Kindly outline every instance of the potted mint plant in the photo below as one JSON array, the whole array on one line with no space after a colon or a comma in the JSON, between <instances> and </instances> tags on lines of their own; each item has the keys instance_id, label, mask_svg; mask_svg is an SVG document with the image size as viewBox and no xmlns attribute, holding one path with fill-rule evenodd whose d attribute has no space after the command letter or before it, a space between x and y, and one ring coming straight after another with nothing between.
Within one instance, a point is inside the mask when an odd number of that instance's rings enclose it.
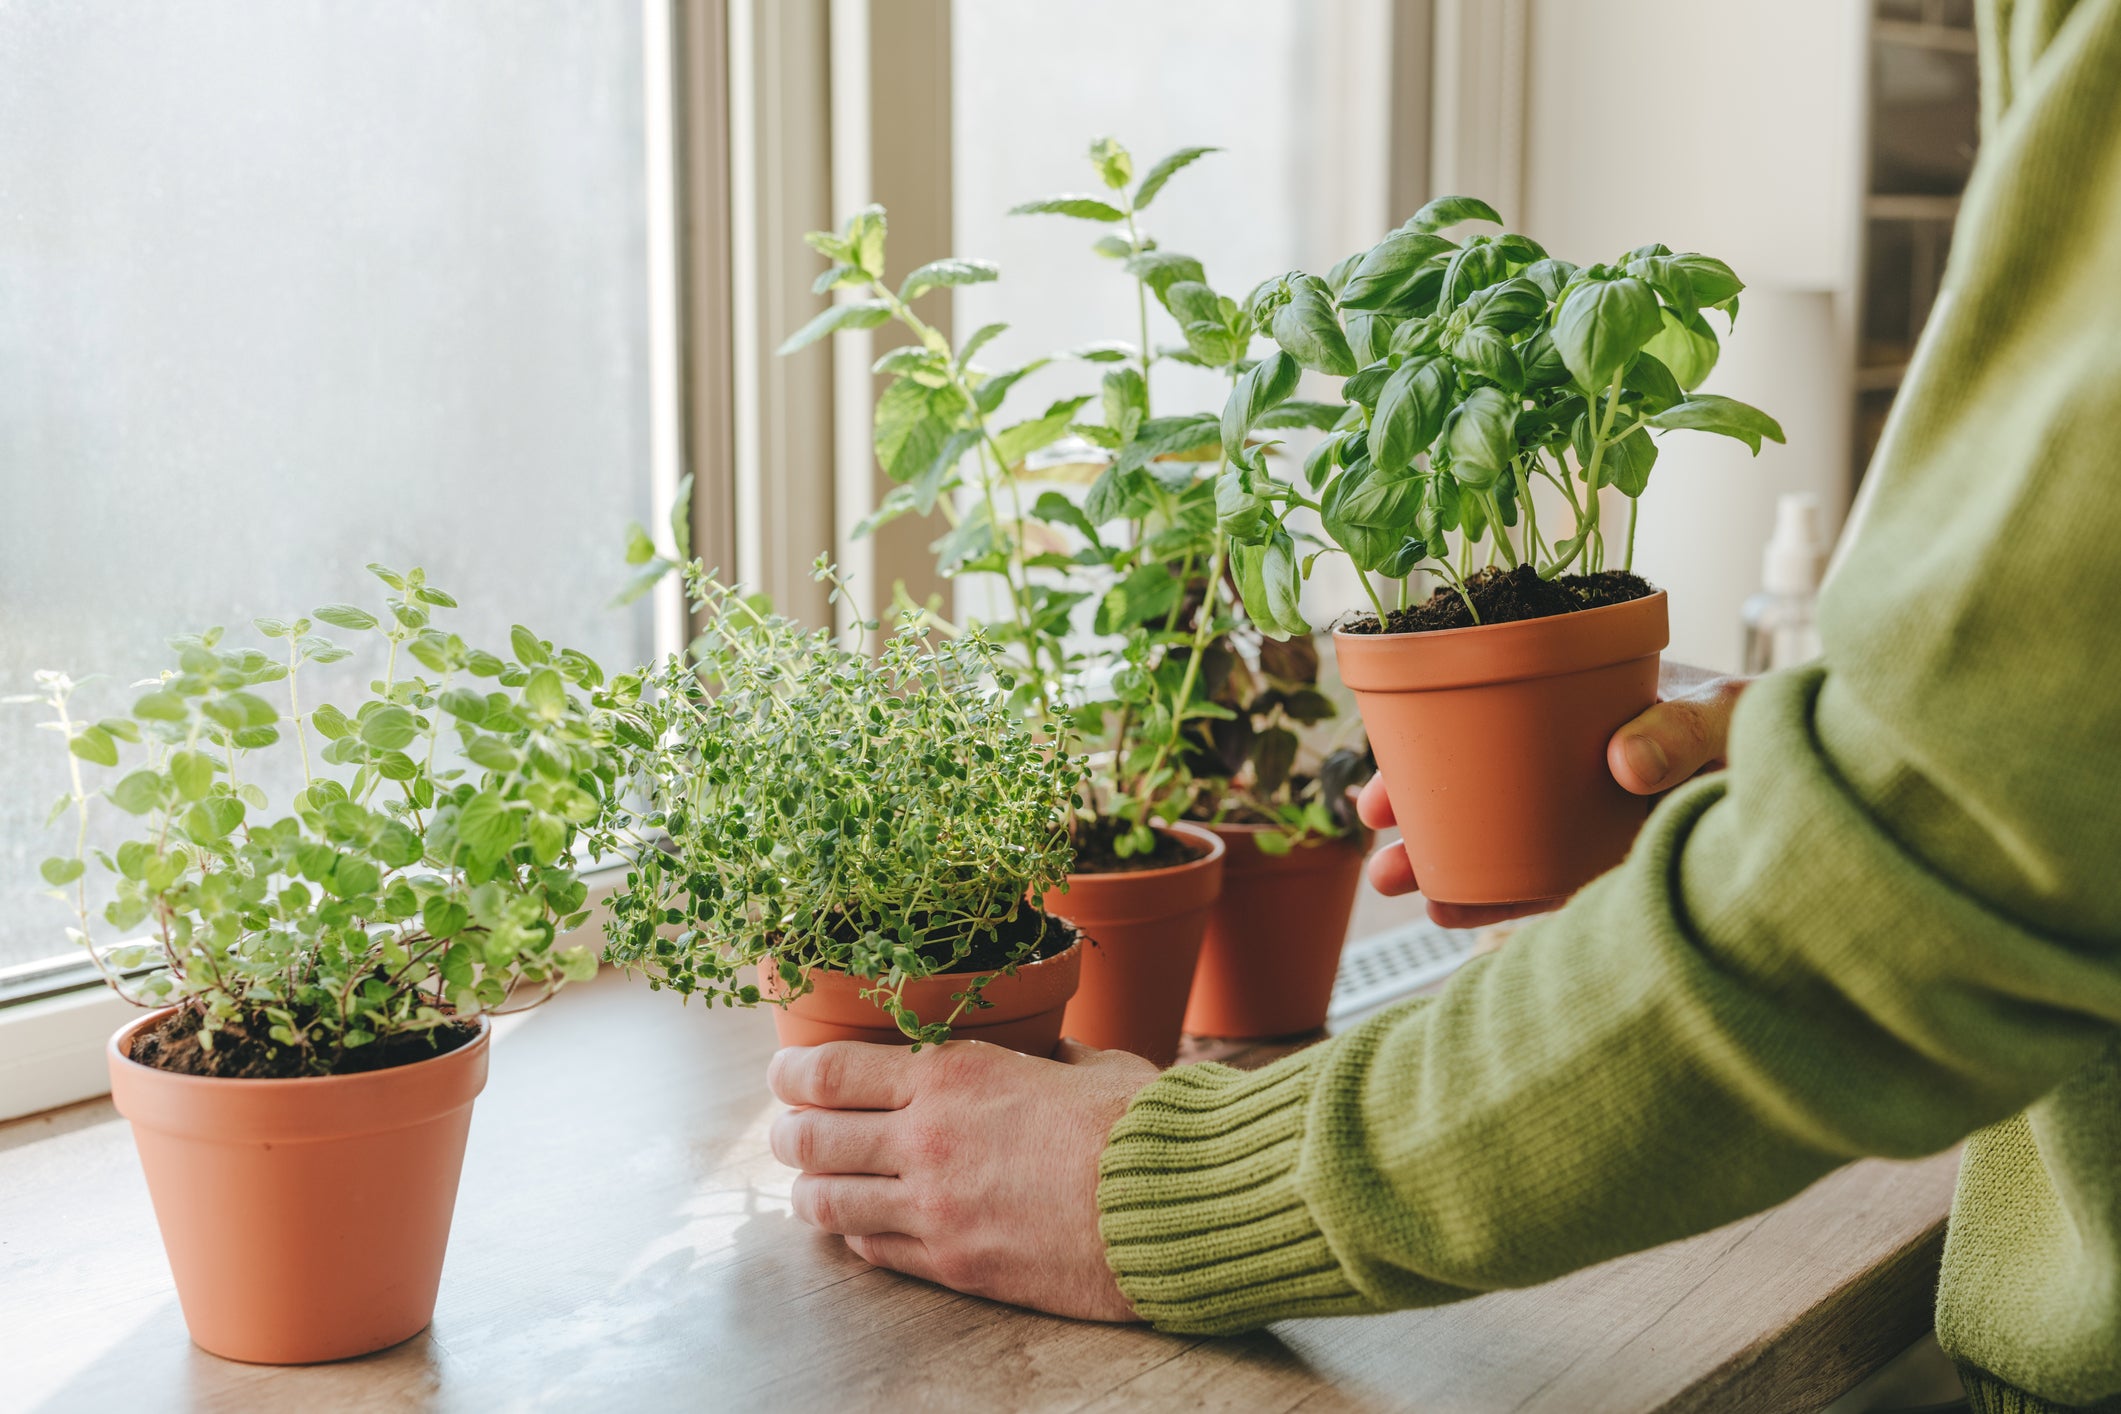
<instances>
[{"instance_id":1,"label":"potted mint plant","mask_svg":"<svg viewBox=\"0 0 2121 1414\"><path fill-rule=\"evenodd\" d=\"M42 874L78 916L71 930L119 994L147 1010L109 1045L113 1102L132 1124L189 1331L203 1349L243 1362L305 1363L351 1357L408 1339L431 1319L473 1101L486 1081L491 1016L531 1007L596 969L591 950L562 942L588 915L576 851L608 844L611 803L643 734L636 677L609 680L590 658L515 629L509 658L474 647L430 621L455 601L421 574L370 566L391 591L382 615L340 603L300 619L255 621L265 646L234 646L218 628L172 640L176 658L119 717L79 717L76 682L56 672L38 678L73 775L60 811L73 821L73 852L45 860ZM351 656L323 627L388 641L381 677L345 705L319 700L315 669ZM92 813L109 807L133 824L112 849L90 847ZM298 772L302 783L275 812L261 783ZM94 936L102 925L131 942L105 949ZM110 783L98 791L84 768L99 768Z\"/></svg>"},{"instance_id":2,"label":"potted mint plant","mask_svg":"<svg viewBox=\"0 0 2121 1414\"><path fill-rule=\"evenodd\" d=\"M644 760L645 800L635 821L638 847L607 921L608 959L649 976L652 986L734 1007L771 1003L784 1045L846 1039L931 1045L956 1035L1050 1055L1081 968L1075 931L1037 903L1064 883L1072 855L1066 820L1082 763L1035 734L1005 698L1015 684L997 649L978 634L935 636L917 615L905 616L874 660L824 630L807 631L715 579L696 561L683 569L693 605L705 625L687 659L672 659L655 674L647 718L657 746Z\"/></svg>"},{"instance_id":3,"label":"potted mint plant","mask_svg":"<svg viewBox=\"0 0 2121 1414\"><path fill-rule=\"evenodd\" d=\"M1353 744L1317 742L1339 711L1320 686L1321 658L1309 633L1275 641L1246 629L1211 647L1204 669L1209 699L1227 707L1232 715L1202 723L1189 765L1198 789L1189 813L1222 838L1226 848L1223 889L1210 916L1184 1022L1188 1034L1260 1040L1309 1033L1323 1027L1371 836L1355 817L1352 793L1375 769L1358 730Z\"/></svg>"},{"instance_id":4,"label":"potted mint plant","mask_svg":"<svg viewBox=\"0 0 2121 1414\"><path fill-rule=\"evenodd\" d=\"M1720 348L1708 312L1735 319L1742 282L1721 260L1649 244L1608 263L1578 268L1514 232L1452 241L1440 232L1468 219L1501 223L1486 202L1452 196L1432 202L1383 240L1319 277L1296 272L1256 288L1246 306L1279 347L1239 381L1225 414L1225 441L1258 425L1307 368L1342 378L1343 413L1294 477L1278 477L1254 449L1233 454L1217 498L1242 596L1254 623L1273 636L1310 631L1296 605L1300 581L1319 553L1344 552L1363 575L1373 613L1341 625L1334 635L1342 678L1354 690L1423 891L1432 901L1489 905L1561 898L1624 856L1647 806L1614 784L1603 760L1609 733L1654 700L1659 655L1668 638L1664 595L1631 573L1635 512L1659 454L1653 432L1701 429L1758 445L1784 435L1769 415L1732 399L1697 392ZM1317 514L1327 545L1301 552L1289 517L1300 508ZM1624 539L1609 536L1599 494L1610 488L1629 503ZM1417 569L1445 586L1422 603L1410 596ZM1389 604L1373 581L1396 583Z\"/></svg>"},{"instance_id":5,"label":"potted mint plant","mask_svg":"<svg viewBox=\"0 0 2121 1414\"><path fill-rule=\"evenodd\" d=\"M1093 247L1133 280L1137 318L1131 337L996 370L976 358L1004 326L986 325L954 347L914 307L928 293L999 278L992 263L950 258L911 271L895 288L885 279L885 213L873 207L807 240L832 263L816 287L859 291L862 298L832 305L786 343L789 352L836 330L898 322L915 340L882 356L876 370L894 377L876 405L876 453L896 485L866 529L905 514L936 514L949 524L934 546L944 575L993 574L1004 587L1008 612L978 625L1011 656L1016 704L1041 732L1080 744L1094 763L1082 807L1070 821L1078 858L1067 892L1051 905L1082 928L1092 944L1067 1027L1088 1042L1172 1060L1201 938L1219 886L1224 844L1179 816L1191 795L1185 740L1200 724L1230 714L1201 690L1206 649L1238 623L1228 584L1229 545L1214 512L1227 431L1218 409L1172 413L1153 406L1150 380L1159 360L1216 369L1235 383L1246 375L1259 326L1240 302L1213 289L1199 260L1158 246L1141 218L1174 175L1213 149L1181 148L1136 177L1131 154L1108 138L1089 150L1103 196L1061 196L1023 204L1018 213L1078 219L1105 229ZM1013 388L1053 364L1103 368L1095 393L1075 393L1013 420L1002 413ZM1035 459L1072 438L1100 468L1083 496L1036 484ZM1341 409L1292 400L1286 393L1254 420L1260 428L1330 422ZM1152 344L1152 309L1174 326L1178 343Z\"/></svg>"}]
</instances>

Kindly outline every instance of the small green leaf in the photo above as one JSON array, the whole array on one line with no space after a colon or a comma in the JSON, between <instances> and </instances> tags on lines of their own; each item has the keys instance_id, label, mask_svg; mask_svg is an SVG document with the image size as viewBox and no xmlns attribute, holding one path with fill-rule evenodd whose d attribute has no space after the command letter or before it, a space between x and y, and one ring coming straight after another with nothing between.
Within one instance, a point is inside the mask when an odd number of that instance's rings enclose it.
<instances>
[{"instance_id":1,"label":"small green leaf","mask_svg":"<svg viewBox=\"0 0 2121 1414\"><path fill-rule=\"evenodd\" d=\"M1133 204L1136 211L1145 210L1159 193L1172 175L1201 157L1222 149L1202 146L1181 148L1158 161L1143 177L1134 194Z\"/></svg>"},{"instance_id":2,"label":"small green leaf","mask_svg":"<svg viewBox=\"0 0 2121 1414\"><path fill-rule=\"evenodd\" d=\"M155 771L143 769L130 773L107 791L108 798L120 809L134 815L143 815L160 806L165 798L167 786L165 778Z\"/></svg>"},{"instance_id":3,"label":"small green leaf","mask_svg":"<svg viewBox=\"0 0 2121 1414\"><path fill-rule=\"evenodd\" d=\"M118 752L116 744L109 732L98 726L89 726L74 735L69 742L69 749L73 755L96 764L109 767L118 765Z\"/></svg>"},{"instance_id":4,"label":"small green leaf","mask_svg":"<svg viewBox=\"0 0 2121 1414\"><path fill-rule=\"evenodd\" d=\"M457 812L455 827L459 840L471 851L474 857L483 860L495 859L512 847L520 838L520 824L516 815L502 796L491 790L478 793Z\"/></svg>"},{"instance_id":5,"label":"small green leaf","mask_svg":"<svg viewBox=\"0 0 2121 1414\"><path fill-rule=\"evenodd\" d=\"M412 713L402 707L388 706L374 712L361 721L359 731L360 740L370 747L380 751L401 749L415 739L418 733L418 724Z\"/></svg>"},{"instance_id":6,"label":"small green leaf","mask_svg":"<svg viewBox=\"0 0 2121 1414\"><path fill-rule=\"evenodd\" d=\"M1503 219L1490 204L1476 198L1460 196L1443 196L1425 203L1401 229L1418 232L1434 232L1471 220L1480 220L1500 225Z\"/></svg>"},{"instance_id":7,"label":"small green leaf","mask_svg":"<svg viewBox=\"0 0 2121 1414\"><path fill-rule=\"evenodd\" d=\"M344 604L329 604L315 610L314 617L326 623L348 630L364 630L376 628L378 621L374 615L356 606Z\"/></svg>"},{"instance_id":8,"label":"small green leaf","mask_svg":"<svg viewBox=\"0 0 2121 1414\"><path fill-rule=\"evenodd\" d=\"M828 307L787 338L776 350L779 355L789 355L839 330L864 330L874 328L889 321L892 316L889 306L879 300L835 304Z\"/></svg>"},{"instance_id":9,"label":"small green leaf","mask_svg":"<svg viewBox=\"0 0 2121 1414\"><path fill-rule=\"evenodd\" d=\"M990 261L952 257L929 262L910 273L902 284L898 296L902 303L910 303L930 289L991 282L999 278L999 267Z\"/></svg>"},{"instance_id":10,"label":"small green leaf","mask_svg":"<svg viewBox=\"0 0 2121 1414\"><path fill-rule=\"evenodd\" d=\"M645 564L655 558L656 552L651 538L645 528L636 522L629 524L627 531L627 542L625 557L627 564L636 566Z\"/></svg>"},{"instance_id":11,"label":"small green leaf","mask_svg":"<svg viewBox=\"0 0 2121 1414\"><path fill-rule=\"evenodd\" d=\"M164 689L149 692L134 702L131 710L133 715L144 720L171 721L183 721L188 714L185 699L176 692Z\"/></svg>"},{"instance_id":12,"label":"small green leaf","mask_svg":"<svg viewBox=\"0 0 2121 1414\"><path fill-rule=\"evenodd\" d=\"M523 692L523 700L531 710L547 720L556 720L564 713L566 702L565 684L560 674L551 668L541 668L531 674Z\"/></svg>"},{"instance_id":13,"label":"small green leaf","mask_svg":"<svg viewBox=\"0 0 2121 1414\"><path fill-rule=\"evenodd\" d=\"M1273 314L1272 333L1275 342L1305 367L1344 378L1358 371L1353 352L1335 314L1330 293L1316 277L1301 274L1289 280L1290 298Z\"/></svg>"},{"instance_id":14,"label":"small green leaf","mask_svg":"<svg viewBox=\"0 0 2121 1414\"><path fill-rule=\"evenodd\" d=\"M1010 209L1009 215L1034 214L1055 214L1099 222L1117 222L1124 219L1125 212L1095 197L1078 195L1064 195L1024 203Z\"/></svg>"},{"instance_id":15,"label":"small green leaf","mask_svg":"<svg viewBox=\"0 0 2121 1414\"><path fill-rule=\"evenodd\" d=\"M206 796L212 784L216 766L211 758L197 751L184 750L172 753L166 766L181 798L188 801L196 801Z\"/></svg>"},{"instance_id":16,"label":"small green leaf","mask_svg":"<svg viewBox=\"0 0 2121 1414\"><path fill-rule=\"evenodd\" d=\"M1552 330L1554 342L1578 386L1590 394L1603 393L1613 378L1663 326L1657 297L1645 282L1629 277L1607 280L1592 280L1578 286L1562 303Z\"/></svg>"},{"instance_id":17,"label":"small green leaf","mask_svg":"<svg viewBox=\"0 0 2121 1414\"><path fill-rule=\"evenodd\" d=\"M1763 438L1782 444L1786 439L1780 424L1763 411L1737 400L1717 395L1694 393L1687 400L1647 418L1648 425L1662 429L1685 429L1709 431L1745 442L1754 455L1758 455Z\"/></svg>"},{"instance_id":18,"label":"small green leaf","mask_svg":"<svg viewBox=\"0 0 2121 1414\"><path fill-rule=\"evenodd\" d=\"M446 895L430 895L421 907L422 927L435 940L446 940L459 934L469 922L469 911L461 904Z\"/></svg>"},{"instance_id":19,"label":"small green leaf","mask_svg":"<svg viewBox=\"0 0 2121 1414\"><path fill-rule=\"evenodd\" d=\"M1264 413L1293 396L1302 373L1295 358L1285 351L1278 350L1257 363L1237 380L1222 414L1220 432L1222 448L1235 450L1244 446L1248 434Z\"/></svg>"},{"instance_id":20,"label":"small green leaf","mask_svg":"<svg viewBox=\"0 0 2121 1414\"><path fill-rule=\"evenodd\" d=\"M85 862L78 858L51 857L44 860L40 866L40 873L47 883L55 887L60 887L81 877L85 870Z\"/></svg>"}]
</instances>

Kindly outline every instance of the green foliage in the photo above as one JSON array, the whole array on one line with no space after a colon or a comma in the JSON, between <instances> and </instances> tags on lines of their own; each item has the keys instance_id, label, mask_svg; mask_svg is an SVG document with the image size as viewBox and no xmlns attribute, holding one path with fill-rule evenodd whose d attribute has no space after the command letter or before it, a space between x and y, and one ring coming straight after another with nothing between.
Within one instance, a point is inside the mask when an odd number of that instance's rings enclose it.
<instances>
[{"instance_id":1,"label":"green foliage","mask_svg":"<svg viewBox=\"0 0 2121 1414\"><path fill-rule=\"evenodd\" d=\"M1176 174L1215 149L1186 147L1151 165L1138 179L1130 151L1103 137L1087 153L1103 196L1065 195L1023 203L1016 214L1074 217L1102 228L1092 248L1133 281L1138 316L1132 342L1105 342L996 371L973 357L1001 326L988 326L956 348L910 307L916 290L939 281L917 271L894 292L885 279L881 210L860 211L840 230L806 238L831 263L818 287L851 289L861 302L831 307L789 344L835 329L868 327L874 306L913 337L875 365L892 380L879 397L875 420L878 462L897 486L864 530L908 513L943 515L949 526L933 543L942 573L998 575L1006 590L1007 616L971 626L1008 655L1012 704L1041 736L1090 748L1096 766L1075 825L1111 825L1121 854L1154 848L1153 820L1174 817L1192 792L1181 748L1225 710L1201 699L1198 669L1203 649L1237 625L1225 583L1230 554L1218 510L1220 475L1254 428L1314 424L1340 416L1338 407L1291 403L1300 372L1297 359L1277 352L1256 368L1250 353L1260 328L1254 310L1213 288L1199 259L1158 247L1137 219ZM1152 405L1152 375L1164 360L1213 368L1255 393L1252 412L1167 414ZM1065 439L1090 448L1103 470L1079 501L1055 490L1026 494L1027 464ZM1098 381L1012 420L1003 407L1020 381L1047 368L1081 373L1086 364ZM983 262L948 260L925 267L985 280L994 268ZM1336 325L1313 361L1353 358ZM1152 345L1151 308L1168 317L1179 342ZM926 627L942 633L961 629L930 615ZM1078 630L1087 627L1102 640L1087 649ZM1057 549L1062 529L1077 543Z\"/></svg>"},{"instance_id":2,"label":"green foliage","mask_svg":"<svg viewBox=\"0 0 2121 1414\"><path fill-rule=\"evenodd\" d=\"M637 676L610 679L588 657L515 630L514 660L472 647L431 619L457 602L422 574L370 567L391 591L381 614L337 603L298 619L253 621L266 648L232 645L219 627L171 640L176 663L153 679L127 716L90 723L74 717L75 682L62 673L39 673L39 692L70 755L74 851L44 862L41 873L78 916L70 932L128 1000L197 1012L205 1045L226 1034L293 1051L305 1072L333 1074L354 1048L536 1003L596 968L591 950L558 941L587 917L576 852L611 848L614 811L633 752L648 742ZM302 701L302 669L347 658L350 650L314 631L319 623L387 640L384 674L348 707ZM299 757L304 783L276 816L255 778L262 753ZM136 833L109 851L87 848L89 815L99 801L137 819ZM116 934L147 937L106 957L93 939L95 913ZM83 762L115 773L100 791L83 775ZM107 903L92 906L90 859ZM143 962L153 967L140 978L115 975Z\"/></svg>"},{"instance_id":3,"label":"green foliage","mask_svg":"<svg viewBox=\"0 0 2121 1414\"><path fill-rule=\"evenodd\" d=\"M1319 687L1321 660L1312 636L1307 633L1280 640L1261 638L1244 647L1234 637L1209 648L1204 668L1205 694L1227 711L1199 742L1189 744L1194 779L1215 784L1197 795L1188 813L1198 820L1274 826L1255 838L1262 851L1278 854L1312 840L1339 838L1360 828L1348 792L1375 771L1366 743L1339 740L1360 722L1341 718L1332 700Z\"/></svg>"},{"instance_id":4,"label":"green foliage","mask_svg":"<svg viewBox=\"0 0 2121 1414\"><path fill-rule=\"evenodd\" d=\"M1658 452L1651 430L1699 429L1742 440L1756 455L1763 440L1784 440L1770 416L1735 400L1692 392L1714 366L1719 344L1704 310L1735 318L1742 283L1723 261L1658 245L1639 247L1610 264L1577 268L1515 232L1450 239L1438 233L1467 220L1501 223L1495 210L1476 199L1445 196L1322 279L1296 271L1255 288L1244 307L1295 363L1344 378L1329 437L1304 462L1300 484L1237 458L1217 501L1246 614L1270 638L1308 632L1294 605L1302 571L1283 521L1296 507L1317 511L1332 545L1363 571L1380 619L1387 613L1366 575L1398 579L1403 604L1411 570L1425 567L1461 589L1477 560L1530 563L1545 578L1607 566L1597 491L1610 484L1632 500L1624 567L1632 561L1633 502L1646 491ZM1224 410L1225 430L1264 427L1295 381L1265 378L1263 362L1238 382ZM1541 479L1561 493L1574 519L1566 535L1543 533L1531 491Z\"/></svg>"},{"instance_id":5,"label":"green foliage","mask_svg":"<svg viewBox=\"0 0 2121 1414\"><path fill-rule=\"evenodd\" d=\"M941 1041L996 973L970 977L949 1018L920 1018L902 1004L907 981L956 970L978 944L1037 909L1036 898L1062 887L1073 858L1066 820L1083 772L1080 760L1038 737L1006 698L1012 677L997 648L976 631L952 638L930 632L920 614L906 614L877 659L762 610L693 563L685 578L704 627L687 660L665 664L643 713L654 747L643 759L649 799L634 825L642 838L667 837L667 846L639 849L612 904L607 956L678 992L747 1007L762 1000L751 969L762 968L802 994L810 968L833 969L874 983L867 991L919 1045ZM999 970L1012 973L1038 943L1034 929Z\"/></svg>"}]
</instances>

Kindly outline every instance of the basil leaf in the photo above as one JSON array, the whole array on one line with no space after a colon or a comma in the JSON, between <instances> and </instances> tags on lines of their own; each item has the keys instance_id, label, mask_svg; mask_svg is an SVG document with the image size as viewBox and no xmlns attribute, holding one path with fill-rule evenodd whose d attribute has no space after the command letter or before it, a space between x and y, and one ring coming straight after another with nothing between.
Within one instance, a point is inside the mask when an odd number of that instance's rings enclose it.
<instances>
[{"instance_id":1,"label":"basil leaf","mask_svg":"<svg viewBox=\"0 0 2121 1414\"><path fill-rule=\"evenodd\" d=\"M1617 373L1662 327L1662 317L1656 296L1647 283L1629 276L1616 279L1592 280L1577 286L1562 303L1552 330L1554 341L1578 386L1591 394L1601 393Z\"/></svg>"},{"instance_id":2,"label":"basil leaf","mask_svg":"<svg viewBox=\"0 0 2121 1414\"><path fill-rule=\"evenodd\" d=\"M1780 424L1765 412L1737 400L1717 395L1694 393L1687 400L1647 418L1648 425L1664 429L1685 429L1709 431L1745 442L1756 456L1763 438L1784 444L1786 439Z\"/></svg>"}]
</instances>

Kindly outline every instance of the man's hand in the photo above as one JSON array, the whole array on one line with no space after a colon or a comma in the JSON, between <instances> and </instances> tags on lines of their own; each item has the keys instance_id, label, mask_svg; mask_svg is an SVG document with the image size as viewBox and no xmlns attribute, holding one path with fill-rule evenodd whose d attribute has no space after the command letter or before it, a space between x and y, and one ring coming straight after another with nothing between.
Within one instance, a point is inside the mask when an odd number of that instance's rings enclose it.
<instances>
[{"instance_id":1,"label":"man's hand","mask_svg":"<svg viewBox=\"0 0 2121 1414\"><path fill-rule=\"evenodd\" d=\"M1619 728L1609 740L1606 759L1617 783L1634 794L1651 795L1667 790L1701 772L1722 767L1732 711L1749 679L1717 676L1696 668L1667 663L1661 674L1659 703ZM1451 928L1477 928L1554 907L1552 902L1474 906L1429 902L1427 911L1438 925ZM1396 841L1379 848L1368 861L1367 874L1373 886L1388 896L1414 892L1419 886L1402 845ZM1372 777L1358 796L1358 813L1365 824L1378 830L1396 823L1381 775Z\"/></svg>"},{"instance_id":2,"label":"man's hand","mask_svg":"<svg viewBox=\"0 0 2121 1414\"><path fill-rule=\"evenodd\" d=\"M767 1072L773 1093L794 1108L773 1122L769 1146L778 1160L802 1171L792 1190L796 1216L844 1239L862 1259L958 1290L1071 1317L1109 1321L1136 1320L1105 1259L1096 1199L1098 1165L1108 1134L1134 1094L1159 1074L1154 1064L1125 1052L1096 1051L1064 1040L1057 1063L977 1042L952 1042L914 1054L902 1047L843 1042L778 1051Z\"/></svg>"}]
</instances>

